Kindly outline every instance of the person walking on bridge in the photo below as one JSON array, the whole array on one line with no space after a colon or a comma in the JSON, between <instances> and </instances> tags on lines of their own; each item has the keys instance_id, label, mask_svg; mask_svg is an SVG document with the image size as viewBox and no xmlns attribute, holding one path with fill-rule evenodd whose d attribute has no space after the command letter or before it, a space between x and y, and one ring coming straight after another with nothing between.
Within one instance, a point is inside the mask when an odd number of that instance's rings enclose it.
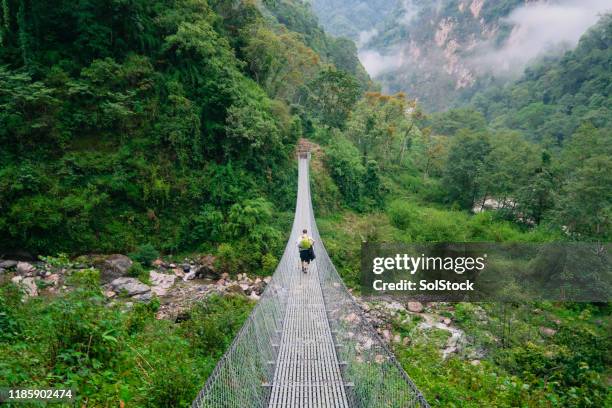
<instances>
[{"instance_id":1,"label":"person walking on bridge","mask_svg":"<svg viewBox=\"0 0 612 408\"><path fill-rule=\"evenodd\" d=\"M302 235L298 238L297 243L301 262L302 272L307 273L308 267L310 262L315 259L315 256L313 247L315 242L313 238L309 236L305 228Z\"/></svg>"}]
</instances>

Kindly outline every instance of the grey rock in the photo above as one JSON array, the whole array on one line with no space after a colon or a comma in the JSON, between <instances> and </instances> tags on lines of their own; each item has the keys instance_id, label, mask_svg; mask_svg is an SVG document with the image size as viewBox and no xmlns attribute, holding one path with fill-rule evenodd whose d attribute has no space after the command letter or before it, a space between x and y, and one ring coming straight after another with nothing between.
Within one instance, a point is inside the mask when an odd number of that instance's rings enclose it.
<instances>
[{"instance_id":1,"label":"grey rock","mask_svg":"<svg viewBox=\"0 0 612 408\"><path fill-rule=\"evenodd\" d=\"M422 304L422 303L414 301L415 302L409 302L407 303L407 307L409 311L415 313L419 313L423 312L424 308L424 307Z\"/></svg>"},{"instance_id":2,"label":"grey rock","mask_svg":"<svg viewBox=\"0 0 612 408\"><path fill-rule=\"evenodd\" d=\"M135 299L140 301L147 302L151 300L152 298L152 294L151 292L147 292L145 293L133 296L133 299Z\"/></svg>"},{"instance_id":3,"label":"grey rock","mask_svg":"<svg viewBox=\"0 0 612 408\"><path fill-rule=\"evenodd\" d=\"M183 279L185 281L192 280L196 278L196 273L195 271L192 271L185 273Z\"/></svg>"},{"instance_id":4,"label":"grey rock","mask_svg":"<svg viewBox=\"0 0 612 408\"><path fill-rule=\"evenodd\" d=\"M177 277L174 275L159 273L154 271L150 271L150 279L152 284L156 286L160 286L167 289L173 286Z\"/></svg>"},{"instance_id":5,"label":"grey rock","mask_svg":"<svg viewBox=\"0 0 612 408\"><path fill-rule=\"evenodd\" d=\"M5 269L10 269L14 267L18 264L18 262L13 260L3 260L5 261L0 261L0 268Z\"/></svg>"},{"instance_id":6,"label":"grey rock","mask_svg":"<svg viewBox=\"0 0 612 408\"><path fill-rule=\"evenodd\" d=\"M234 293L241 294L243 293L243 291L240 285L236 283L233 283L227 287L227 291L230 293Z\"/></svg>"},{"instance_id":7,"label":"grey rock","mask_svg":"<svg viewBox=\"0 0 612 408\"><path fill-rule=\"evenodd\" d=\"M35 278L31 277L25 277L21 283L23 288L24 288L27 296L30 297L34 297L38 296L38 287L37 287Z\"/></svg>"},{"instance_id":8,"label":"grey rock","mask_svg":"<svg viewBox=\"0 0 612 408\"><path fill-rule=\"evenodd\" d=\"M151 290L159 296L166 296L167 292L174 284L176 279L176 275L172 274L167 274L159 273L154 271L150 271L150 279L153 286L152 286Z\"/></svg>"},{"instance_id":9,"label":"grey rock","mask_svg":"<svg viewBox=\"0 0 612 408\"><path fill-rule=\"evenodd\" d=\"M147 285L141 282L135 278L125 277L121 277L113 280L110 284L114 292L120 293L124 291L130 296L140 295L145 293L150 292L151 288Z\"/></svg>"},{"instance_id":10,"label":"grey rock","mask_svg":"<svg viewBox=\"0 0 612 408\"><path fill-rule=\"evenodd\" d=\"M38 296L38 289L36 283L35 278L31 277L14 276L11 280L14 284L19 286L24 289L26 297L33 297Z\"/></svg>"},{"instance_id":11,"label":"grey rock","mask_svg":"<svg viewBox=\"0 0 612 408\"><path fill-rule=\"evenodd\" d=\"M112 281L118 278L126 275L133 263L130 258L124 255L118 254L113 254L106 258L98 267L100 270L100 275L102 283L107 283Z\"/></svg>"},{"instance_id":12,"label":"grey rock","mask_svg":"<svg viewBox=\"0 0 612 408\"><path fill-rule=\"evenodd\" d=\"M23 276L29 276L33 275L36 271L36 268L31 264L27 262L18 262L16 266L16 269L17 273Z\"/></svg>"}]
</instances>

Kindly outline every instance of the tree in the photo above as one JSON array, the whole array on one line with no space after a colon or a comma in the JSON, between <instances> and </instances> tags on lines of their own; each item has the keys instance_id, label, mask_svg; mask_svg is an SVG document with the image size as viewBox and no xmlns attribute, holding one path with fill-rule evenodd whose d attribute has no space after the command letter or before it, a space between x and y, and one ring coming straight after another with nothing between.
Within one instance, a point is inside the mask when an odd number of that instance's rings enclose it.
<instances>
[{"instance_id":1,"label":"tree","mask_svg":"<svg viewBox=\"0 0 612 408\"><path fill-rule=\"evenodd\" d=\"M358 102L350 116L345 133L350 140L354 142L361 152L363 166L371 158L377 160L382 170L392 163L394 153L400 155L402 151L402 144L406 143L413 128L413 122L408 111L414 107L414 102L408 101L403 93L390 96L374 92L366 93L364 98Z\"/></svg>"},{"instance_id":2,"label":"tree","mask_svg":"<svg viewBox=\"0 0 612 408\"><path fill-rule=\"evenodd\" d=\"M491 149L489 137L486 133L473 133L463 130L454 138L451 144L445 168L442 182L448 193L448 198L450 202L455 202L465 209L472 209L476 200L482 192L481 178L485 161Z\"/></svg>"},{"instance_id":3,"label":"tree","mask_svg":"<svg viewBox=\"0 0 612 408\"><path fill-rule=\"evenodd\" d=\"M316 78L306 85L308 92L306 105L316 117L320 118L321 122L326 125L342 129L348 116L358 99L361 93L360 86L355 77L344 71L340 71L328 66L327 68L319 72Z\"/></svg>"},{"instance_id":4,"label":"tree","mask_svg":"<svg viewBox=\"0 0 612 408\"><path fill-rule=\"evenodd\" d=\"M374 160L369 160L366 164L365 173L363 179L363 192L364 196L370 198L375 206L380 206L382 203L382 194L383 194L381 181L380 176L380 171L378 163Z\"/></svg>"},{"instance_id":5,"label":"tree","mask_svg":"<svg viewBox=\"0 0 612 408\"><path fill-rule=\"evenodd\" d=\"M278 34L267 27L260 26L248 28L248 38L246 46L242 50L248 63L249 69L257 83L265 89L269 96L281 99L290 103L294 101L300 87L313 78L319 69L320 58L313 50L305 45L296 34L281 28Z\"/></svg>"},{"instance_id":6,"label":"tree","mask_svg":"<svg viewBox=\"0 0 612 408\"><path fill-rule=\"evenodd\" d=\"M332 178L338 187L346 203L353 208L358 208L360 204L363 178L365 171L360 159L360 154L354 145L340 134L336 134L331 140L325 151L325 163L329 171Z\"/></svg>"},{"instance_id":7,"label":"tree","mask_svg":"<svg viewBox=\"0 0 612 408\"><path fill-rule=\"evenodd\" d=\"M565 226L567 232L577 238L586 239L609 240L611 234L612 198L612 163L610 159L612 155L612 140L609 136L609 131L605 129L600 130L589 124L585 124L574 134L562 154L562 160L559 164L562 181L562 185L556 195L555 219L561 225Z\"/></svg>"},{"instance_id":8,"label":"tree","mask_svg":"<svg viewBox=\"0 0 612 408\"><path fill-rule=\"evenodd\" d=\"M556 179L551 168L551 155L545 151L541 155L541 159L540 164L531 175L526 184L519 188L516 194L517 212L526 220L531 220L536 224L540 224L546 214L554 205L554 199L553 192L556 185Z\"/></svg>"},{"instance_id":9,"label":"tree","mask_svg":"<svg viewBox=\"0 0 612 408\"><path fill-rule=\"evenodd\" d=\"M478 176L477 182L480 186L481 208L484 208L485 199L493 197L500 204L501 208L514 210L517 192L528 183L530 178L535 172L540 163L536 146L526 141L518 132L505 132L496 134L491 140L491 150L484 160L482 168Z\"/></svg>"}]
</instances>

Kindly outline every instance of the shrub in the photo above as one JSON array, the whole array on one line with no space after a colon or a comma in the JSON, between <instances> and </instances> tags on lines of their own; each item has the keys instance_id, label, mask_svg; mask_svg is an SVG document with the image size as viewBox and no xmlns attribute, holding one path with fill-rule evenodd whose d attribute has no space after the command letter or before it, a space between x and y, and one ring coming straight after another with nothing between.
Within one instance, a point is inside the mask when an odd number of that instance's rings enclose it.
<instances>
[{"instance_id":1,"label":"shrub","mask_svg":"<svg viewBox=\"0 0 612 408\"><path fill-rule=\"evenodd\" d=\"M150 266L152 261L153 261L159 257L159 253L151 244L147 243L138 247L137 250L129 255L133 260L142 264L146 266Z\"/></svg>"},{"instance_id":2,"label":"shrub","mask_svg":"<svg viewBox=\"0 0 612 408\"><path fill-rule=\"evenodd\" d=\"M127 274L131 277L138 278L141 282L149 284L149 272L143 267L141 263L137 262L133 262L132 266L128 269Z\"/></svg>"},{"instance_id":3,"label":"shrub","mask_svg":"<svg viewBox=\"0 0 612 408\"><path fill-rule=\"evenodd\" d=\"M399 229L406 230L412 225L418 221L419 216L417 208L413 203L408 202L404 200L394 200L389 206L387 211L391 221L394 226Z\"/></svg>"},{"instance_id":4,"label":"shrub","mask_svg":"<svg viewBox=\"0 0 612 408\"><path fill-rule=\"evenodd\" d=\"M106 303L98 286L92 289L88 286L98 271L86 270L73 274L73 290L50 297L38 297L22 302L20 292L11 284L0 286L0 376L5 386L20 386L34 388L45 388L60 385L76 390L77 400L74 405L111 406L121 400L128 406L147 407L187 407L215 366L217 357L221 356L250 311L253 304L245 297L226 298L216 297L196 306L190 321L180 324L154 318L160 303L154 299L149 303L136 303L131 310L123 311Z\"/></svg>"},{"instance_id":5,"label":"shrub","mask_svg":"<svg viewBox=\"0 0 612 408\"><path fill-rule=\"evenodd\" d=\"M273 255L270 253L266 253L262 258L262 265L263 273L266 274L272 274L274 271L278 263L278 259Z\"/></svg>"}]
</instances>

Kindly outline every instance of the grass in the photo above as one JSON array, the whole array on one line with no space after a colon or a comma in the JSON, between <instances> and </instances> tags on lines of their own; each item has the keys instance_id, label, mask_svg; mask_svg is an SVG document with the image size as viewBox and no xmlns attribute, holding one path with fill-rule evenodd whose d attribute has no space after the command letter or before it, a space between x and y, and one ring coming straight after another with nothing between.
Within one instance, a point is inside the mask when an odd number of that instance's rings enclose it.
<instances>
[{"instance_id":1,"label":"grass","mask_svg":"<svg viewBox=\"0 0 612 408\"><path fill-rule=\"evenodd\" d=\"M22 303L20 293L14 285L5 283L0 288L0 377L3 386L25 388L68 387L76 390L77 406L119 406L122 401L128 406L149 407L188 407L253 307L253 303L243 296L211 297L192 308L189 319L181 323L154 319L159 304L155 299L148 304L136 303L132 309L126 311L118 304L110 306L101 294L95 272L87 271L85 276L73 275L71 291L52 297L37 297Z\"/></svg>"}]
</instances>

